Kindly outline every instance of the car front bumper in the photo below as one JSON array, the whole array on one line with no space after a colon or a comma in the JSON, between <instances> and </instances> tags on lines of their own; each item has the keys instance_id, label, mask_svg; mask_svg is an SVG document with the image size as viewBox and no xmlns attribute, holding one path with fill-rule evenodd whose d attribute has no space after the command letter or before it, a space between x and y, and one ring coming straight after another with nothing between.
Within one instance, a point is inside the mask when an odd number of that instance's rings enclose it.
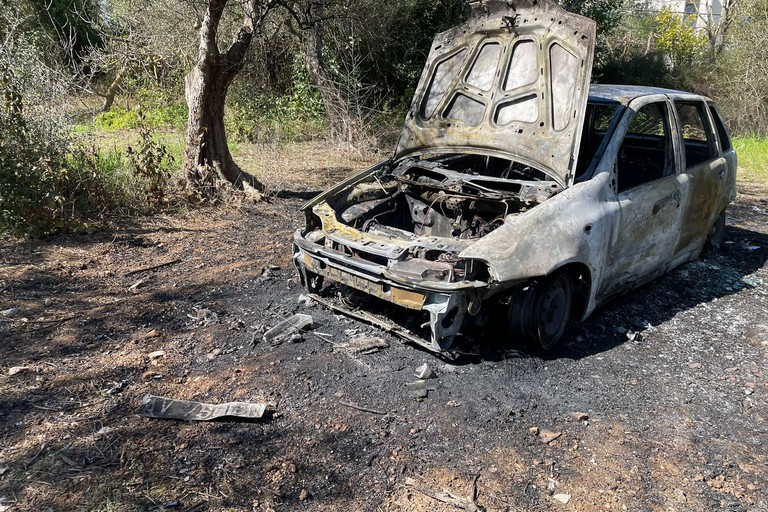
<instances>
[{"instance_id":1,"label":"car front bumper","mask_svg":"<svg viewBox=\"0 0 768 512\"><path fill-rule=\"evenodd\" d=\"M461 328L467 316L479 312L482 302L491 289L484 281L466 281L450 283L421 280L417 283L397 279L387 270L387 266L364 260L309 241L298 230L294 236L293 259L301 277L303 285L312 291L312 277L320 276L347 286L369 295L411 310L425 312L429 314L430 340L424 340L422 345L430 350L438 352L449 349L455 336Z\"/></svg>"}]
</instances>

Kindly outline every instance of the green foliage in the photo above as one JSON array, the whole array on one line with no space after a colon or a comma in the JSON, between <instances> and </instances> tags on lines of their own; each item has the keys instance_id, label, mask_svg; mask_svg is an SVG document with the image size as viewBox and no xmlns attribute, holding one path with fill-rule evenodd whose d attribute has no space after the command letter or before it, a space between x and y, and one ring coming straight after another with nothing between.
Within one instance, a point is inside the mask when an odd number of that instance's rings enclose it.
<instances>
[{"instance_id":1,"label":"green foliage","mask_svg":"<svg viewBox=\"0 0 768 512\"><path fill-rule=\"evenodd\" d=\"M120 154L103 154L97 150L75 145L67 136L65 132L53 124L26 119L21 122L3 112L0 116L0 229L14 233L40 236L62 229L70 229L110 211L114 206L114 190L108 179L120 162Z\"/></svg>"},{"instance_id":2,"label":"green foliage","mask_svg":"<svg viewBox=\"0 0 768 512\"><path fill-rule=\"evenodd\" d=\"M139 141L136 147L128 146L126 154L132 166L134 175L144 181L147 201L151 204L159 203L164 199L167 191L168 182L173 170L174 158L169 153L166 146L154 139L150 127L144 123L144 115L139 111L138 116L140 125L139 130Z\"/></svg>"},{"instance_id":3,"label":"green foliage","mask_svg":"<svg viewBox=\"0 0 768 512\"><path fill-rule=\"evenodd\" d=\"M185 105L174 104L151 109L142 114L143 110L141 107L129 109L115 108L107 112L103 112L96 116L94 123L97 128L108 130L123 130L136 129L144 125L154 128L168 127L173 128L181 128L186 125L187 109Z\"/></svg>"},{"instance_id":4,"label":"green foliage","mask_svg":"<svg viewBox=\"0 0 768 512\"><path fill-rule=\"evenodd\" d=\"M137 91L136 95L132 98L139 105L129 108L113 108L109 111L98 114L94 120L94 124L97 128L105 130L124 130L137 129L143 126L147 126L151 128L171 128L180 129L186 126L188 110L186 105L175 100L172 94L165 90L157 88L142 88Z\"/></svg>"},{"instance_id":5,"label":"green foliage","mask_svg":"<svg viewBox=\"0 0 768 512\"><path fill-rule=\"evenodd\" d=\"M752 137L733 137L733 145L738 155L739 165L739 175L740 179L750 182L755 182L768 185L768 138Z\"/></svg>"},{"instance_id":6,"label":"green foliage","mask_svg":"<svg viewBox=\"0 0 768 512\"><path fill-rule=\"evenodd\" d=\"M702 34L695 32L691 25L691 21L687 16L681 17L664 8L655 17L655 47L670 59L672 69L694 64L702 59L708 41Z\"/></svg>"},{"instance_id":7,"label":"green foliage","mask_svg":"<svg viewBox=\"0 0 768 512\"><path fill-rule=\"evenodd\" d=\"M710 65L709 57L706 52L707 40L701 32L694 31L690 19L663 9L658 12L648 11L638 5L621 19L621 24L611 33L602 37L603 52L596 61L592 79L597 82L643 85L689 90L705 94L709 93L703 87Z\"/></svg>"},{"instance_id":8,"label":"green foliage","mask_svg":"<svg viewBox=\"0 0 768 512\"><path fill-rule=\"evenodd\" d=\"M729 120L729 126L734 133L751 136L756 135L768 138L768 36L767 24L768 18L768 0L742 0L736 5L734 19L725 37L724 49L718 56L713 72L708 81L712 86L711 96L715 98Z\"/></svg>"},{"instance_id":9,"label":"green foliage","mask_svg":"<svg viewBox=\"0 0 768 512\"><path fill-rule=\"evenodd\" d=\"M11 71L7 70L0 78L0 203L0 231L29 236L41 236L58 231L76 229L98 220L113 211L145 211L165 196L173 162L164 145L155 141L148 126L139 130L139 143L127 150L127 161L118 149L104 149L73 139L68 130L49 119L34 117L25 114L22 95Z\"/></svg>"},{"instance_id":10,"label":"green foliage","mask_svg":"<svg viewBox=\"0 0 768 512\"><path fill-rule=\"evenodd\" d=\"M236 81L231 90L227 114L225 119L227 132L230 138L236 141L259 143L273 141L303 141L323 137L326 128L323 103L320 94L311 84L298 54L292 67L292 88L285 93L278 95L263 91L253 92L249 83L242 80Z\"/></svg>"}]
</instances>

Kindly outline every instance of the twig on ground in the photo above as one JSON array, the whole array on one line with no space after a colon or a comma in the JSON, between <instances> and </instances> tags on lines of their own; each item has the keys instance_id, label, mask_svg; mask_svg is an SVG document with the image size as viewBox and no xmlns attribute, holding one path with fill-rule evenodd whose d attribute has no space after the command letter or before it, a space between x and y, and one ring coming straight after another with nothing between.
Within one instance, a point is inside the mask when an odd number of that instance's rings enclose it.
<instances>
[{"instance_id":1,"label":"twig on ground","mask_svg":"<svg viewBox=\"0 0 768 512\"><path fill-rule=\"evenodd\" d=\"M421 484L415 479L410 477L406 478L405 483L406 486L434 499L468 512L485 512L485 508L479 505L475 502L476 488L476 482L479 476L478 474L473 482L473 487L472 496L465 498L458 497L449 491L444 489L443 492L437 492Z\"/></svg>"},{"instance_id":2,"label":"twig on ground","mask_svg":"<svg viewBox=\"0 0 768 512\"><path fill-rule=\"evenodd\" d=\"M176 259L171 261L151 266L133 270L125 273L123 277L127 277L136 274L148 271L155 270L168 266L170 266L181 262L183 259Z\"/></svg>"},{"instance_id":3,"label":"twig on ground","mask_svg":"<svg viewBox=\"0 0 768 512\"><path fill-rule=\"evenodd\" d=\"M353 403L343 401L339 401L339 404L348 407L365 412L380 415L385 415L386 412L362 406L357 405Z\"/></svg>"},{"instance_id":4,"label":"twig on ground","mask_svg":"<svg viewBox=\"0 0 768 512\"><path fill-rule=\"evenodd\" d=\"M51 324L62 323L76 318L80 315L72 315L60 319L44 320L25 320L16 318L12 319L0 319L0 321L5 322L19 322L25 324Z\"/></svg>"},{"instance_id":5,"label":"twig on ground","mask_svg":"<svg viewBox=\"0 0 768 512\"><path fill-rule=\"evenodd\" d=\"M25 471L30 467L41 454L45 451L47 447L47 443L43 443L39 451L33 456L31 460L26 463L24 467Z\"/></svg>"}]
</instances>

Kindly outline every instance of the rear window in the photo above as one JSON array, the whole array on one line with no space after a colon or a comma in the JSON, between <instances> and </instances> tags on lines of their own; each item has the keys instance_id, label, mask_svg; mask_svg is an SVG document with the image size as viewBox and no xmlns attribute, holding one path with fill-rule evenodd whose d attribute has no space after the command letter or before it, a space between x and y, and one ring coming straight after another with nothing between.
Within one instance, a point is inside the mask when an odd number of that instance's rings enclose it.
<instances>
[{"instance_id":1,"label":"rear window","mask_svg":"<svg viewBox=\"0 0 768 512\"><path fill-rule=\"evenodd\" d=\"M716 109L714 105L710 104L709 109L715 124L720 144L721 150L724 152L730 150L732 147L729 135L720 116Z\"/></svg>"}]
</instances>

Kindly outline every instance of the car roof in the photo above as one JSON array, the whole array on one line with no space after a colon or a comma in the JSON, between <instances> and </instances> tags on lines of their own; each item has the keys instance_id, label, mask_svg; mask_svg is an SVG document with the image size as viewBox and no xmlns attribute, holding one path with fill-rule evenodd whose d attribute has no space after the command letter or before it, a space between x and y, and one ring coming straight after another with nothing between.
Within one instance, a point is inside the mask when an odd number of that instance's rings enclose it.
<instances>
[{"instance_id":1,"label":"car roof","mask_svg":"<svg viewBox=\"0 0 768 512\"><path fill-rule=\"evenodd\" d=\"M646 86L626 85L590 84L589 101L594 102L605 102L618 103L626 105L633 100L639 97L661 94L669 96L676 99L702 100L709 100L706 97L693 93L670 89Z\"/></svg>"}]
</instances>

